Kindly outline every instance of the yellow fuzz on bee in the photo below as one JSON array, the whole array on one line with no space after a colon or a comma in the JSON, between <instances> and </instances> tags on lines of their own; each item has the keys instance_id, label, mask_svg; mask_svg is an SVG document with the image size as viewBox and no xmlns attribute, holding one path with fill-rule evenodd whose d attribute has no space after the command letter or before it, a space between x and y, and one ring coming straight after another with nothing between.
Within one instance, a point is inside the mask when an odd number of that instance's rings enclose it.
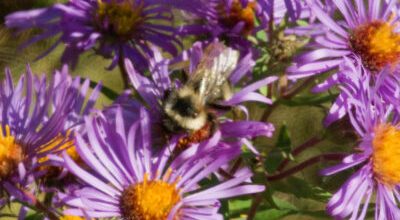
<instances>
[{"instance_id":1,"label":"yellow fuzz on bee","mask_svg":"<svg viewBox=\"0 0 400 220\"><path fill-rule=\"evenodd\" d=\"M145 174L143 182L131 185L122 193L121 202L121 208L124 218L128 219L143 220L165 220L168 216L173 207L181 200L179 190L176 189L176 183L169 183L162 180L149 180L148 175L149 174Z\"/></svg>"},{"instance_id":2,"label":"yellow fuzz on bee","mask_svg":"<svg viewBox=\"0 0 400 220\"><path fill-rule=\"evenodd\" d=\"M388 124L383 124L375 127L375 135L372 146L373 146L372 161L374 174L379 182L383 183L388 186L393 186L400 183L400 129L392 125Z\"/></svg>"},{"instance_id":3,"label":"yellow fuzz on bee","mask_svg":"<svg viewBox=\"0 0 400 220\"><path fill-rule=\"evenodd\" d=\"M109 2L105 2L101 0L98 0L98 5L97 14L100 19L100 21L104 22L108 22L114 32L120 37L128 37L134 33L138 25L142 20L143 2L138 5L135 0L122 0L124 1L113 0Z\"/></svg>"},{"instance_id":4,"label":"yellow fuzz on bee","mask_svg":"<svg viewBox=\"0 0 400 220\"><path fill-rule=\"evenodd\" d=\"M362 25L358 27L354 30L350 39L350 43L354 51L360 55L365 66L373 71L379 71L387 65L393 66L399 64L400 52L400 33L395 32L396 24L391 24L391 22L384 22L378 20Z\"/></svg>"},{"instance_id":5,"label":"yellow fuzz on bee","mask_svg":"<svg viewBox=\"0 0 400 220\"><path fill-rule=\"evenodd\" d=\"M10 129L8 125L6 125L5 128L5 134L4 134L2 126L0 126L0 180L9 176L17 166L20 161L22 160L23 156L23 154L21 146L16 143L15 138L15 137L11 135Z\"/></svg>"}]
</instances>

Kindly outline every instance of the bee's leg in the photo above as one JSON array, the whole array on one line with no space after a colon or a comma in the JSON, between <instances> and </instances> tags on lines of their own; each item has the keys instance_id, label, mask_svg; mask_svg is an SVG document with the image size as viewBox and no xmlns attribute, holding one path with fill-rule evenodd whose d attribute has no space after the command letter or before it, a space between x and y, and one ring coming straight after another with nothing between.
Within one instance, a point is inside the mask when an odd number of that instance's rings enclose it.
<instances>
[{"instance_id":1,"label":"bee's leg","mask_svg":"<svg viewBox=\"0 0 400 220\"><path fill-rule=\"evenodd\" d=\"M219 167L218 172L224 179L228 180L234 178L234 176L233 176L228 172L225 170L221 168L220 169Z\"/></svg>"},{"instance_id":2,"label":"bee's leg","mask_svg":"<svg viewBox=\"0 0 400 220\"><path fill-rule=\"evenodd\" d=\"M163 99L161 100L165 100L164 101L168 99L170 97L171 93L171 89L167 90L166 90L163 95Z\"/></svg>"},{"instance_id":3,"label":"bee's leg","mask_svg":"<svg viewBox=\"0 0 400 220\"><path fill-rule=\"evenodd\" d=\"M212 136L218 128L218 121L217 116L213 113L209 112L207 116L208 116L208 120L211 125L210 128L210 133L211 135L209 136Z\"/></svg>"},{"instance_id":4,"label":"bee's leg","mask_svg":"<svg viewBox=\"0 0 400 220\"><path fill-rule=\"evenodd\" d=\"M216 110L225 111L232 111L234 121L235 120L243 119L244 117L243 113L240 108L239 108L235 106L229 106L217 104L208 104L209 107Z\"/></svg>"},{"instance_id":5,"label":"bee's leg","mask_svg":"<svg viewBox=\"0 0 400 220\"><path fill-rule=\"evenodd\" d=\"M154 126L152 126L151 134L156 134L153 139L153 143L154 147L158 148L159 151L163 145L164 146L167 145L172 135L173 134L169 132L162 123L155 123Z\"/></svg>"},{"instance_id":6,"label":"bee's leg","mask_svg":"<svg viewBox=\"0 0 400 220\"><path fill-rule=\"evenodd\" d=\"M168 117L163 117L162 122L162 126L166 132L168 132L170 134L176 133L181 131L182 130L173 120Z\"/></svg>"},{"instance_id":7,"label":"bee's leg","mask_svg":"<svg viewBox=\"0 0 400 220\"><path fill-rule=\"evenodd\" d=\"M229 111L233 109L233 106L222 105L217 103L212 103L208 104L209 107L213 109L224 111Z\"/></svg>"},{"instance_id":8,"label":"bee's leg","mask_svg":"<svg viewBox=\"0 0 400 220\"><path fill-rule=\"evenodd\" d=\"M189 70L183 70L182 73L182 82L184 83L188 82L190 76L189 75Z\"/></svg>"},{"instance_id":9,"label":"bee's leg","mask_svg":"<svg viewBox=\"0 0 400 220\"><path fill-rule=\"evenodd\" d=\"M189 79L190 77L189 70L184 69L181 69L177 70L173 70L173 74L179 79L181 83L185 84Z\"/></svg>"}]
</instances>

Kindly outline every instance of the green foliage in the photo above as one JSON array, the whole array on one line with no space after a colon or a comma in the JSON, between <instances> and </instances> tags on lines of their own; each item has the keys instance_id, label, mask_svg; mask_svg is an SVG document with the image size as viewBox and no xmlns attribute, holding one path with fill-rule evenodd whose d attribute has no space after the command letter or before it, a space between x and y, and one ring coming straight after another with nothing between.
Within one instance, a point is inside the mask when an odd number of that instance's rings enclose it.
<instances>
[{"instance_id":1,"label":"green foliage","mask_svg":"<svg viewBox=\"0 0 400 220\"><path fill-rule=\"evenodd\" d=\"M272 185L274 189L274 190L282 192L296 196L298 198L311 199L322 202L327 202L331 195L330 193L317 186L313 186L312 184L305 180L297 177L291 176L293 177L289 177L284 180Z\"/></svg>"},{"instance_id":2,"label":"green foliage","mask_svg":"<svg viewBox=\"0 0 400 220\"><path fill-rule=\"evenodd\" d=\"M26 220L43 220L44 218L45 217L41 214L35 213L31 213L33 214L29 214L25 219Z\"/></svg>"},{"instance_id":3,"label":"green foliage","mask_svg":"<svg viewBox=\"0 0 400 220\"><path fill-rule=\"evenodd\" d=\"M280 164L285 158L289 158L291 157L290 153L292 149L292 144L287 126L283 125L280 129L278 136L278 138L275 145L276 146L268 155L265 161L264 166L266 170L268 173L272 173L276 171Z\"/></svg>"},{"instance_id":4,"label":"green foliage","mask_svg":"<svg viewBox=\"0 0 400 220\"><path fill-rule=\"evenodd\" d=\"M317 94L307 95L297 96L291 99L283 99L279 100L280 103L284 105L291 106L320 106L326 103L329 103L335 100L338 94L330 94L320 93L322 94Z\"/></svg>"},{"instance_id":5,"label":"green foliage","mask_svg":"<svg viewBox=\"0 0 400 220\"><path fill-rule=\"evenodd\" d=\"M281 219L286 216L298 213L298 209L296 207L289 203L279 199L275 198L274 199L274 204L278 207L264 207L264 209L258 212L257 213L255 217L256 220L261 220L270 219L272 220Z\"/></svg>"}]
</instances>

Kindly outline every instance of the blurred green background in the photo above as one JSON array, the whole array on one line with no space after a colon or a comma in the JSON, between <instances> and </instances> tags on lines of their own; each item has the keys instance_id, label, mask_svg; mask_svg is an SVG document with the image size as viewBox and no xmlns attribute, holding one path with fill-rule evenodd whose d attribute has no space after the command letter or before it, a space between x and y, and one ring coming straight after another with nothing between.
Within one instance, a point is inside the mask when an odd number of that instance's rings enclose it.
<instances>
[{"instance_id":1,"label":"blurred green background","mask_svg":"<svg viewBox=\"0 0 400 220\"><path fill-rule=\"evenodd\" d=\"M274 181L267 183L268 190L264 195L256 215L255 219L264 220L283 219L287 220L296 219L329 219L324 210L326 202L331 192L335 191L345 180L347 174L329 177L323 177L318 174L320 170L332 164L328 162L321 162L307 168L291 177L278 181ZM276 126L276 133L272 139L262 138L255 140L255 145L267 158L266 167L273 167L282 159L284 150L276 150L280 131L284 132L290 141L285 145L289 150L301 144L314 137L319 138L325 134L326 129L323 128L322 124L329 102L315 106L305 103L296 103L292 102L276 105L268 120ZM51 75L55 69L61 69L60 59L64 46L59 46L49 55L38 61L34 61L36 56L42 52L53 43L54 39L43 41L25 49L18 51L18 46L34 34L34 30L17 35L0 24L0 71L6 67L10 67L15 80L25 71L26 65L30 65L34 73ZM121 92L123 88L120 75L116 67L112 72L105 69L111 62L89 52L82 56L76 68L71 70L71 74L89 78L94 81L101 81L106 86L117 92ZM343 129L339 127L339 129L328 132L324 140L295 158L287 167L292 167L307 159L324 152L339 152L350 149L351 142L347 140L343 134ZM42 7L61 1L49 0L0 0L0 14L1 22L4 22L4 16L13 11ZM228 207L223 208L230 211L225 215L231 219L245 219L253 198L248 196L238 199L229 201ZM259 120L267 107L259 104L249 104L251 119ZM103 96L97 101L97 108L110 104L112 101ZM1 214L10 213L16 213L18 206L13 205L0 211ZM259 171L255 176L255 181L264 185L263 171ZM304 97L311 97L307 88L300 95ZM15 219L15 217L0 217L0 219ZM5 72L1 71L3 77ZM283 128L287 128L286 133Z\"/></svg>"}]
</instances>

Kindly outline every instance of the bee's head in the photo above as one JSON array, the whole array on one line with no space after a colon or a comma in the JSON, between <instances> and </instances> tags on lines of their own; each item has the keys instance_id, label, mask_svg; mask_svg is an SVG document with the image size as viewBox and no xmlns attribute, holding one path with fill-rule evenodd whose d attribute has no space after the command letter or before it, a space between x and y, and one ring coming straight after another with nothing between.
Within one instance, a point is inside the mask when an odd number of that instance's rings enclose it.
<instances>
[{"instance_id":1,"label":"bee's head","mask_svg":"<svg viewBox=\"0 0 400 220\"><path fill-rule=\"evenodd\" d=\"M197 130L204 126L207 119L207 115L204 108L204 104L202 104L201 99L198 95L193 89L184 87L178 90L174 90L169 92L166 96L164 100L163 106L164 114L171 119L181 127L188 130Z\"/></svg>"}]
</instances>

